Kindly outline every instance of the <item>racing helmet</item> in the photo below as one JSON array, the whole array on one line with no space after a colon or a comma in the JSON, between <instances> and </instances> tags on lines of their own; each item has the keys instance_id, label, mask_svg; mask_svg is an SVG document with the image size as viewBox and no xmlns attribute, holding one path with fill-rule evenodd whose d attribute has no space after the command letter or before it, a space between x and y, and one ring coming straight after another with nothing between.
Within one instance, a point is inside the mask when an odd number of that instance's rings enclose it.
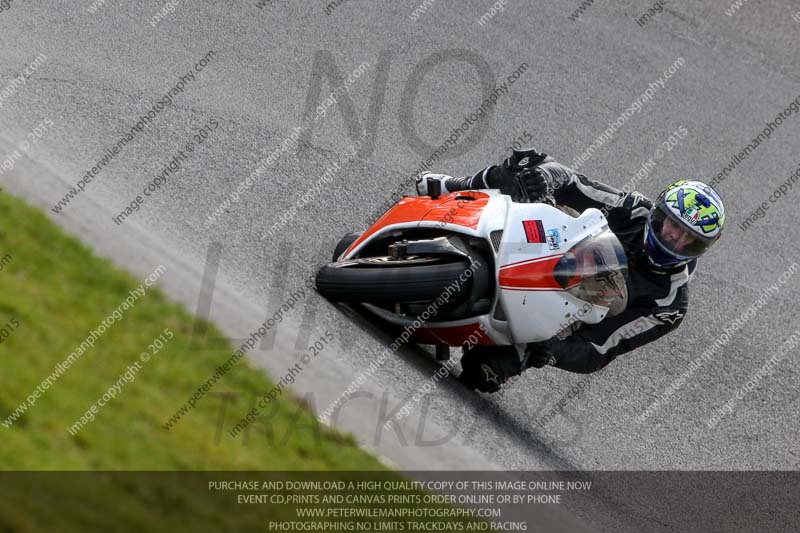
<instances>
[{"instance_id":1,"label":"racing helmet","mask_svg":"<svg viewBox=\"0 0 800 533\"><path fill-rule=\"evenodd\" d=\"M650 262L656 267L673 268L681 266L705 253L720 237L725 221L725 212L723 203L718 193L711 187L702 182L694 180L680 180L667 187L657 198L649 214L645 230L644 245L645 252Z\"/></svg>"}]
</instances>

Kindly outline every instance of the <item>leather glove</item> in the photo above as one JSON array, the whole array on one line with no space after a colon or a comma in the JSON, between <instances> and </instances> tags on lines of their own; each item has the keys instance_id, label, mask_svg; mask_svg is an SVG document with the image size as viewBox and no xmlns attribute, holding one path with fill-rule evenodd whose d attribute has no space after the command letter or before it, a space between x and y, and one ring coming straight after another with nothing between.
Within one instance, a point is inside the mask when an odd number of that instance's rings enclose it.
<instances>
[{"instance_id":1,"label":"leather glove","mask_svg":"<svg viewBox=\"0 0 800 533\"><path fill-rule=\"evenodd\" d=\"M539 343L530 343L526 348L526 353L527 357L525 365L526 367L541 368L548 366L555 366L558 361L548 348L548 342L541 342Z\"/></svg>"},{"instance_id":2,"label":"leather glove","mask_svg":"<svg viewBox=\"0 0 800 533\"><path fill-rule=\"evenodd\" d=\"M499 391L502 384L512 377L521 373L523 369L520 357L515 347L511 346L499 346L495 347L477 346L465 351L461 360L462 372L458 378L460 382L469 388L491 393Z\"/></svg>"},{"instance_id":3,"label":"leather glove","mask_svg":"<svg viewBox=\"0 0 800 533\"><path fill-rule=\"evenodd\" d=\"M548 193L548 183L540 168L533 168L527 168L522 170L516 175L516 179L524 195L528 201L533 203L538 202L543 202L547 199Z\"/></svg>"},{"instance_id":4,"label":"leather glove","mask_svg":"<svg viewBox=\"0 0 800 533\"><path fill-rule=\"evenodd\" d=\"M524 169L535 167L543 162L548 158L547 154L538 152L534 147L529 149L519 150L513 149L512 154L503 162L502 167L507 173L515 174Z\"/></svg>"},{"instance_id":5,"label":"leather glove","mask_svg":"<svg viewBox=\"0 0 800 533\"><path fill-rule=\"evenodd\" d=\"M547 160L548 156L533 149L513 150L512 155L505 160L500 167L497 167L491 178L495 188L499 188L502 193L510 195L515 202L540 202L555 203L549 201L550 198L547 193L548 184L544 174L537 170L538 166Z\"/></svg>"}]
</instances>

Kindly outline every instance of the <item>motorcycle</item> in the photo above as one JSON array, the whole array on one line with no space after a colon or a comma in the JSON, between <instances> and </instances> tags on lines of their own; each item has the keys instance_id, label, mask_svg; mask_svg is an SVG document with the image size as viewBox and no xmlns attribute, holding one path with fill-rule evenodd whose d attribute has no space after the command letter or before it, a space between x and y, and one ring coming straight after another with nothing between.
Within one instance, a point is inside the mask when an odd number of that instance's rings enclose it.
<instances>
[{"instance_id":1,"label":"motorcycle","mask_svg":"<svg viewBox=\"0 0 800 533\"><path fill-rule=\"evenodd\" d=\"M401 199L364 232L346 235L336 246L332 261L317 272L316 285L319 293L332 302L361 305L372 314L406 332L403 337L419 344L435 344L437 360L448 360L450 347L482 345L522 345L568 334L569 326L578 323L594 324L625 309L627 262L622 246L599 209L590 208L576 217L549 204L516 202L498 190L474 190L442 194L439 180L428 179L428 196L408 196Z\"/></svg>"}]
</instances>

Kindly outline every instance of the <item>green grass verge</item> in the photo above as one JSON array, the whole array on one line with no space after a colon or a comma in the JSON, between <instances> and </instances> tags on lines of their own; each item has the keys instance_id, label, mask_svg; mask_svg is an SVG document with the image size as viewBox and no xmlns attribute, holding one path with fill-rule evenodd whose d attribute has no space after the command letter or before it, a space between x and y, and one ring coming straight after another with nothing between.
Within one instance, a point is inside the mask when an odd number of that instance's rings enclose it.
<instances>
[{"instance_id":1,"label":"green grass verge","mask_svg":"<svg viewBox=\"0 0 800 533\"><path fill-rule=\"evenodd\" d=\"M271 419L272 440L268 440L259 424L248 440L217 434L221 399L210 395L202 400L169 432L161 426L232 352L233 347L204 345L189 349L193 317L154 288L109 329L10 427L0 426L0 470L316 470L387 471L376 459L358 448L353 439L321 426L303 405L290 398L280 402L278 414ZM0 397L0 422L4 421L79 343L143 281L120 271L63 232L38 211L4 194L0 194ZM0 530L26 531L43 530L164 530L180 524L202 530L232 530L264 523L267 517L291 516L291 508L247 506L230 511L232 496L187 489L184 484L167 476L122 478L110 476L51 475L15 478L6 473L0 483ZM242 360L216 385L215 392L231 391L238 398L227 406L229 415L225 430L251 406L252 398L273 388L269 378ZM67 429L135 362L141 352L168 327L175 335L99 413L93 422L72 436ZM220 335L209 324L210 339Z\"/></svg>"},{"instance_id":2,"label":"green grass verge","mask_svg":"<svg viewBox=\"0 0 800 533\"><path fill-rule=\"evenodd\" d=\"M221 437L217 433L223 399L212 394L203 399L168 432L161 426L231 354L234 348L207 340L222 336L213 327L195 349L189 348L193 319L182 307L167 300L159 290L151 289L89 348L10 428L0 426L0 465L1 469L118 470L223 470L277 469L286 470L369 470L384 469L378 461L358 448L353 440L316 423L314 416L295 400L281 401L277 413L269 422L275 438L268 440L263 425L256 425L248 440L228 437L227 429L248 410L254 397L271 389L274 383L242 359L215 387L215 392L233 392L237 398L227 405L227 417ZM0 275L0 328L14 320L18 325L0 344L0 421L4 421L16 408L123 300L142 282L115 268L109 261L97 257L76 239L64 234L41 213L6 195L0 195L0 258L10 256ZM131 366L166 327L176 334L97 415L96 419L73 436L66 430Z\"/></svg>"}]
</instances>

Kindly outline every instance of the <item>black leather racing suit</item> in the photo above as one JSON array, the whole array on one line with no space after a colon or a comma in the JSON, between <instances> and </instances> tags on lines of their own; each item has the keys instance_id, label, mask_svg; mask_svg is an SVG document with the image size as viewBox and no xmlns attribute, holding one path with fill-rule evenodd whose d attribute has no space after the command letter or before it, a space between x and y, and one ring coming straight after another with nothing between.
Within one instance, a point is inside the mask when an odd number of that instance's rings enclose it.
<instances>
[{"instance_id":1,"label":"black leather racing suit","mask_svg":"<svg viewBox=\"0 0 800 533\"><path fill-rule=\"evenodd\" d=\"M644 230L652 202L637 192L626 194L617 189L589 179L545 155L530 151L515 154L523 163L537 168L546 181L549 195L560 206L567 206L579 212L591 207L599 209L606 215L610 229L615 233L623 247L629 263L629 275L627 280L628 300L625 310L596 324L581 324L566 338L528 344L523 357L512 347L481 348L464 352L462 381L474 388L491 391L499 389L499 384L530 366L544 366L531 361L544 361L558 368L579 373L591 373L604 367L620 355L660 338L678 327L686 314L688 303L688 283L697 261L671 270L660 270L651 264L644 252ZM471 177L446 180L449 191L471 189L499 189L520 201L519 188L513 177L520 170L507 160L502 166L490 166ZM525 153L537 156L525 159Z\"/></svg>"}]
</instances>

